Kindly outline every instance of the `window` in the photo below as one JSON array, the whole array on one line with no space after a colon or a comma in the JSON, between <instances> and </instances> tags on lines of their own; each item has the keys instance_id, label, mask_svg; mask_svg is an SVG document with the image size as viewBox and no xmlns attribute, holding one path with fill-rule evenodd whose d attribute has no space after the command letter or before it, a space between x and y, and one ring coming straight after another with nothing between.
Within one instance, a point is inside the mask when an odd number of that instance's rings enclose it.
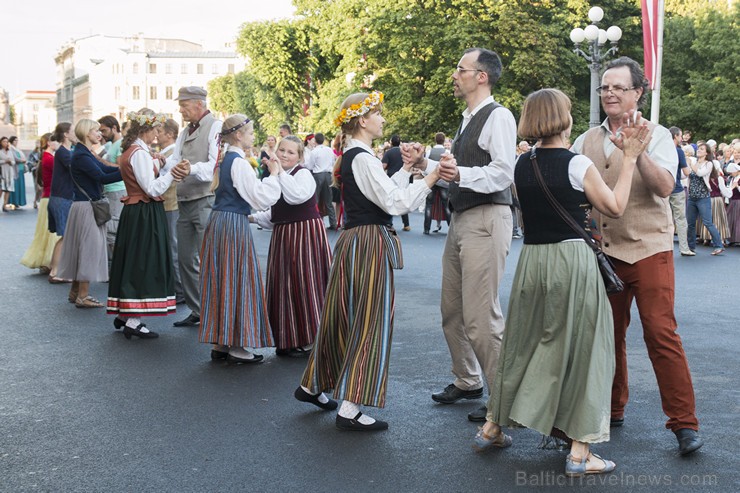
<instances>
[{"instance_id":1,"label":"window","mask_svg":"<svg viewBox=\"0 0 740 493\"><path fill-rule=\"evenodd\" d=\"M188 72L187 66L186 64L182 64L181 67L181 74L187 74Z\"/></svg>"},{"instance_id":2,"label":"window","mask_svg":"<svg viewBox=\"0 0 740 493\"><path fill-rule=\"evenodd\" d=\"M234 74L235 70L235 65L233 64L228 64L228 73L230 74Z\"/></svg>"},{"instance_id":3,"label":"window","mask_svg":"<svg viewBox=\"0 0 740 493\"><path fill-rule=\"evenodd\" d=\"M139 64L134 62L132 70L133 74L138 74L139 66Z\"/></svg>"},{"instance_id":4,"label":"window","mask_svg":"<svg viewBox=\"0 0 740 493\"><path fill-rule=\"evenodd\" d=\"M165 69L165 73L168 74L172 74L172 65L170 64L166 64Z\"/></svg>"},{"instance_id":5,"label":"window","mask_svg":"<svg viewBox=\"0 0 740 493\"><path fill-rule=\"evenodd\" d=\"M114 89L114 99L119 100L120 98L120 87L118 86L117 85Z\"/></svg>"},{"instance_id":6,"label":"window","mask_svg":"<svg viewBox=\"0 0 740 493\"><path fill-rule=\"evenodd\" d=\"M132 91L133 89L132 96L134 100L139 100L140 98L140 90L139 86L133 86Z\"/></svg>"},{"instance_id":7,"label":"window","mask_svg":"<svg viewBox=\"0 0 740 493\"><path fill-rule=\"evenodd\" d=\"M157 72L157 65L153 63L150 63L149 66L149 73L152 74L156 74Z\"/></svg>"},{"instance_id":8,"label":"window","mask_svg":"<svg viewBox=\"0 0 740 493\"><path fill-rule=\"evenodd\" d=\"M203 74L203 64L197 64L197 69L196 73L199 74Z\"/></svg>"},{"instance_id":9,"label":"window","mask_svg":"<svg viewBox=\"0 0 740 493\"><path fill-rule=\"evenodd\" d=\"M173 95L172 88L171 86L167 86L165 90L166 96L165 94L166 99L170 100L173 99Z\"/></svg>"},{"instance_id":10,"label":"window","mask_svg":"<svg viewBox=\"0 0 740 493\"><path fill-rule=\"evenodd\" d=\"M217 64L213 64L212 67L212 74L217 74L219 73L218 66Z\"/></svg>"},{"instance_id":11,"label":"window","mask_svg":"<svg viewBox=\"0 0 740 493\"><path fill-rule=\"evenodd\" d=\"M153 100L156 100L157 98L157 87L155 86L149 88L149 98Z\"/></svg>"}]
</instances>

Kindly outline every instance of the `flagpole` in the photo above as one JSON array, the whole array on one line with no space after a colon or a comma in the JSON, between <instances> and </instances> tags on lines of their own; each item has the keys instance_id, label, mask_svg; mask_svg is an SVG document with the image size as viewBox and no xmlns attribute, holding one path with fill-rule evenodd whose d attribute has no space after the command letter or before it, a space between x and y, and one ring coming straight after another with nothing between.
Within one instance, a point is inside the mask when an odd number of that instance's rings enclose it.
<instances>
[{"instance_id":1,"label":"flagpole","mask_svg":"<svg viewBox=\"0 0 740 493\"><path fill-rule=\"evenodd\" d=\"M654 66L654 77L655 83L652 91L651 108L651 122L659 124L660 102L663 49L664 12L664 0L658 0L657 39L657 54Z\"/></svg>"}]
</instances>

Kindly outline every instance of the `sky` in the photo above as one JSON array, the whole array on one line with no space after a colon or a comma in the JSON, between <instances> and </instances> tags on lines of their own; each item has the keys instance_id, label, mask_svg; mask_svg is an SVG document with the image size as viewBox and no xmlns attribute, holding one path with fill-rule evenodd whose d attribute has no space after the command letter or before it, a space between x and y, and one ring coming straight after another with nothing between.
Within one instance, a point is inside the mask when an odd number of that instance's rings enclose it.
<instances>
[{"instance_id":1,"label":"sky","mask_svg":"<svg viewBox=\"0 0 740 493\"><path fill-rule=\"evenodd\" d=\"M68 3L49 0L18 0L2 7L2 40L0 46L5 63L0 71L0 87L9 91L10 99L27 90L56 90L56 71L54 57L68 41L97 34L116 36L128 36L140 33L148 37L176 38L211 45L235 39L243 22L290 17L295 12L291 0L245 0L212 2L200 0L123 0L116 2L106 2L87 0L74 0Z\"/></svg>"}]
</instances>

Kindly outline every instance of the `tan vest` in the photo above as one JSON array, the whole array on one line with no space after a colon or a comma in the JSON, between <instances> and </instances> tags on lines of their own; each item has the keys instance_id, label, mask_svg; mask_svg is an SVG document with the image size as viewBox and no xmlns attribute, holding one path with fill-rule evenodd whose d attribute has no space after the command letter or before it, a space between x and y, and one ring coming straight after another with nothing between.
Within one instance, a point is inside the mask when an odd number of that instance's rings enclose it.
<instances>
[{"instance_id":1,"label":"tan vest","mask_svg":"<svg viewBox=\"0 0 740 493\"><path fill-rule=\"evenodd\" d=\"M672 250L674 230L672 216L668 200L652 193L644 183L639 168L633 175L632 187L629 200L623 216L619 219L613 219L601 214L595 208L592 214L597 223L602 235L602 248L610 256L631 264L661 252ZM604 127L594 127L587 132L583 144L582 153L593 161L605 182L612 190L615 186L622 166L623 154L617 147L607 159L604 150L604 140L608 138ZM647 123L652 128L656 125Z\"/></svg>"},{"instance_id":2,"label":"tan vest","mask_svg":"<svg viewBox=\"0 0 740 493\"><path fill-rule=\"evenodd\" d=\"M177 199L177 182L173 181L169 188L167 190L162 196L164 200L164 207L166 212L174 211L178 210ZM170 150L162 154L165 158L169 157L174 151L174 146Z\"/></svg>"},{"instance_id":3,"label":"tan vest","mask_svg":"<svg viewBox=\"0 0 740 493\"><path fill-rule=\"evenodd\" d=\"M192 164L200 162L205 162L208 160L209 142L208 138L211 128L217 119L210 113L209 113L200 120L200 126L194 131L192 135L188 135L189 129L186 127L183 131L186 136L181 148L181 158L186 159ZM177 197L179 201L186 202L214 195L210 190L211 182L203 182L192 176L188 176L177 184Z\"/></svg>"}]
</instances>

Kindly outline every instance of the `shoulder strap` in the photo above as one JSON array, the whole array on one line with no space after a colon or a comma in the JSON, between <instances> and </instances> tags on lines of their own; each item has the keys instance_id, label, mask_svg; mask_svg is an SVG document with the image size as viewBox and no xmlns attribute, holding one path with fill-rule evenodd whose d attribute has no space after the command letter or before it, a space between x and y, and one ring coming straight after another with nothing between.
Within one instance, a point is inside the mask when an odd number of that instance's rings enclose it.
<instances>
[{"instance_id":1,"label":"shoulder strap","mask_svg":"<svg viewBox=\"0 0 740 493\"><path fill-rule=\"evenodd\" d=\"M539 168L536 156L536 147L532 147L530 158L535 176L539 186L545 195L548 201L558 214L573 231L580 235L593 250L598 253L600 249L593 240L577 222L572 217L557 200L552 194L546 184Z\"/></svg>"}]
</instances>

